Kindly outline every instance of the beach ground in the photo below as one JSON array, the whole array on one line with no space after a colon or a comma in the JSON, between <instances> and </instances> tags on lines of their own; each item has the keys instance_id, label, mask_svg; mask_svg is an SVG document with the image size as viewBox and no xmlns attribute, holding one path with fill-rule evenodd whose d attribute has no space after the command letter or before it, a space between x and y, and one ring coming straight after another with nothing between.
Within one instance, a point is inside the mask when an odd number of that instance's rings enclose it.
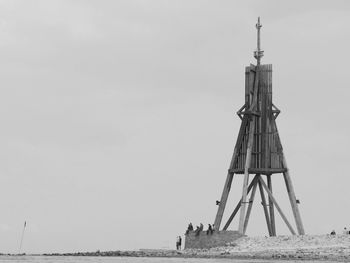
<instances>
[{"instance_id":1,"label":"beach ground","mask_svg":"<svg viewBox=\"0 0 350 263\"><path fill-rule=\"evenodd\" d=\"M198 250L190 249L182 251L183 256L214 257L250 258L270 259L317 260L330 260L346 262L350 262L350 235L304 235L302 236L288 236L266 237L243 237L223 247L219 247L215 248Z\"/></svg>"},{"instance_id":2,"label":"beach ground","mask_svg":"<svg viewBox=\"0 0 350 263\"><path fill-rule=\"evenodd\" d=\"M45 256L92 256L115 257L159 257L198 258L225 258L242 259L281 260L290 260L297 261L304 260L309 261L346 262L350 262L350 235L304 235L300 236L288 236L266 237L250 237L246 236L238 239L221 247L206 249L165 250L163 249L145 249L133 251L107 251L87 252L43 254Z\"/></svg>"}]
</instances>

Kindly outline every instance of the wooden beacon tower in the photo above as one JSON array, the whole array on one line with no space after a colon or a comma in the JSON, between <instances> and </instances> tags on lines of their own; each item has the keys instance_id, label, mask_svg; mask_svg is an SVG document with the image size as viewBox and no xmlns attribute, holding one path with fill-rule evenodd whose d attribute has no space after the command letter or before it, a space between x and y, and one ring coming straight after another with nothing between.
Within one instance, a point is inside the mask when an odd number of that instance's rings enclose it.
<instances>
[{"instance_id":1,"label":"wooden beacon tower","mask_svg":"<svg viewBox=\"0 0 350 263\"><path fill-rule=\"evenodd\" d=\"M275 217L274 209L276 208L292 234L304 235L304 230L294 190L286 162L276 124L276 119L280 112L276 106L272 103L272 64L261 65L260 62L264 52L260 49L260 30L262 26L258 17L257 30L257 49L254 54L258 64L246 67L245 74L245 104L241 107L237 113L242 122L240 128L220 202L218 202L218 209L214 223L216 231L220 229L225 208L234 175L240 174L244 175L242 196L234 210L221 230L226 230L239 210L240 211L238 232L245 235L257 187L259 187L260 194L267 225L269 236L276 236ZM297 233L293 228L282 211L272 193L272 182L271 178L273 174L283 174L297 229ZM249 174L255 175L249 184ZM268 198L268 204L265 198L265 191ZM266 183L262 176L266 176ZM248 194L251 193L248 202Z\"/></svg>"}]
</instances>

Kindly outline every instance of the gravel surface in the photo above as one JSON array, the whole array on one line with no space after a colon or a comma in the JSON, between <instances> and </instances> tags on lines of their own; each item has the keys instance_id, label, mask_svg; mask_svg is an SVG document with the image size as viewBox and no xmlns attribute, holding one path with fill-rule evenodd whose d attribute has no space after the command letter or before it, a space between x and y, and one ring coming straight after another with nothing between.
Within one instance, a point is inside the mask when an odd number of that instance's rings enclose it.
<instances>
[{"instance_id":1,"label":"gravel surface","mask_svg":"<svg viewBox=\"0 0 350 263\"><path fill-rule=\"evenodd\" d=\"M280 259L286 259L321 260L331 260L345 262L350 262L350 235L337 235L333 236L329 235L306 235L302 236L289 236L267 237L243 237L235 242L229 243L225 247L221 247L204 250L185 250L184 253L189 256L223 257L242 258Z\"/></svg>"}]
</instances>

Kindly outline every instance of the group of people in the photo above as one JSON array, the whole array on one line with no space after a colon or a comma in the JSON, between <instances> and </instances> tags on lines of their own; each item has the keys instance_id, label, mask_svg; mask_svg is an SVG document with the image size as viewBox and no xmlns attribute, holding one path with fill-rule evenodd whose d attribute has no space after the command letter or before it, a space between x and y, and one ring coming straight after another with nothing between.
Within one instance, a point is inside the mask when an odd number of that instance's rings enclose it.
<instances>
[{"instance_id":1,"label":"group of people","mask_svg":"<svg viewBox=\"0 0 350 263\"><path fill-rule=\"evenodd\" d=\"M187 235L191 232L193 231L195 234L195 236L199 236L202 231L203 231L204 227L202 223L201 222L199 226L196 226L196 229L194 230L192 223L189 223L187 230L186 229L185 235ZM176 241L176 248L177 250L181 250L182 240L181 236L177 236ZM214 230L214 224L208 224L208 229L206 230L206 234L209 235L213 234Z\"/></svg>"},{"instance_id":2,"label":"group of people","mask_svg":"<svg viewBox=\"0 0 350 263\"><path fill-rule=\"evenodd\" d=\"M345 227L344 226L343 233L341 234L346 235L350 235L350 231ZM332 230L330 234L331 235L336 235L336 234L335 230Z\"/></svg>"},{"instance_id":3,"label":"group of people","mask_svg":"<svg viewBox=\"0 0 350 263\"><path fill-rule=\"evenodd\" d=\"M185 233L185 235L187 235L192 231L194 231L195 235L197 236L203 231L204 227L202 223L201 222L199 226L196 226L196 229L194 230L192 223L189 223L188 227ZM209 224L208 225L208 229L206 230L206 234L209 235L209 234L213 234L214 230L214 223L213 225Z\"/></svg>"}]
</instances>

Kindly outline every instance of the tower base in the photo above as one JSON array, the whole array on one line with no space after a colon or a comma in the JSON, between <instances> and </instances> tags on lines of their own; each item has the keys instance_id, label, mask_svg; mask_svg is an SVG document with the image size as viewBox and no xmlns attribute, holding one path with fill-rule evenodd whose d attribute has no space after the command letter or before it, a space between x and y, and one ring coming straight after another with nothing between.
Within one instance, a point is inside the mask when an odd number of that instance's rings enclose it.
<instances>
[{"instance_id":1,"label":"tower base","mask_svg":"<svg viewBox=\"0 0 350 263\"><path fill-rule=\"evenodd\" d=\"M237 231L215 231L211 234L207 234L206 231L201 231L198 236L194 231L192 231L186 235L185 240L185 249L197 249L210 248L224 246L228 243L233 242L238 239L244 236Z\"/></svg>"}]
</instances>

